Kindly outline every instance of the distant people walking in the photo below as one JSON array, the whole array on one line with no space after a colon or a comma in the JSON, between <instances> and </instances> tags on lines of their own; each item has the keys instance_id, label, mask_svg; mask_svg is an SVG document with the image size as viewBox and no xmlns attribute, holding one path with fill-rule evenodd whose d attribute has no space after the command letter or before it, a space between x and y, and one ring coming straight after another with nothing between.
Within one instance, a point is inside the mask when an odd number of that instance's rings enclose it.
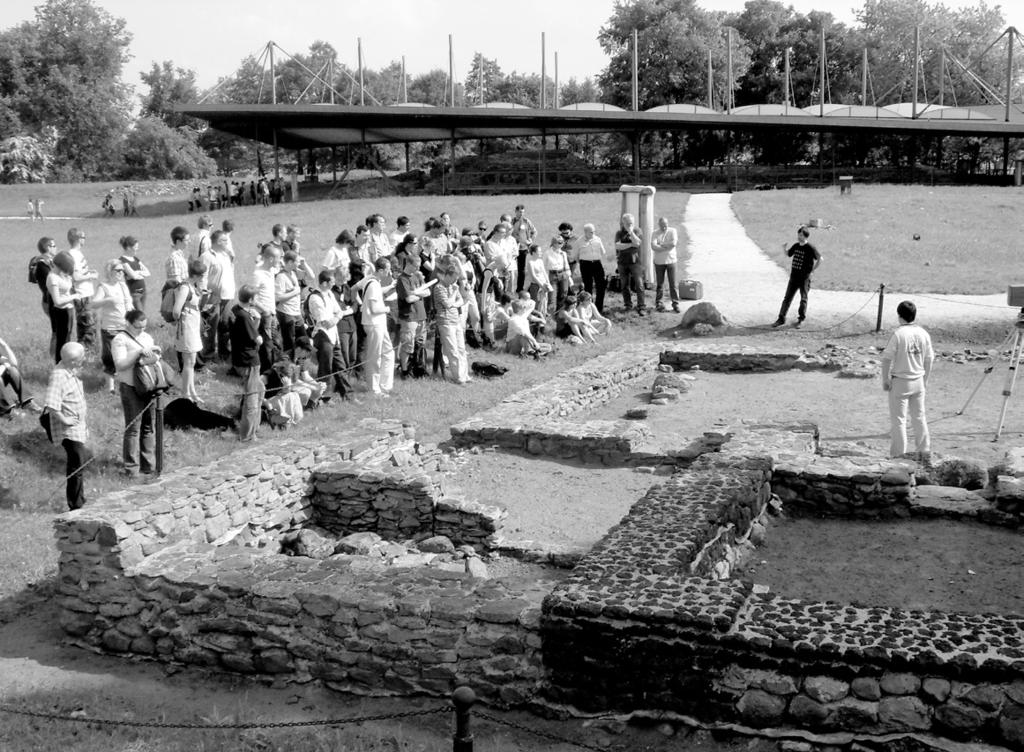
<instances>
[{"instance_id":1,"label":"distant people walking","mask_svg":"<svg viewBox=\"0 0 1024 752\"><path fill-rule=\"evenodd\" d=\"M807 227L801 226L798 230L798 241L788 248L786 252L792 261L790 277L777 320L771 325L776 328L784 325L788 311L795 294L799 291L800 295L800 300L798 308L798 318L793 328L800 328L806 317L808 296L811 284L811 276L820 264L822 257L816 248L808 242L810 233Z\"/></svg>"},{"instance_id":2,"label":"distant people walking","mask_svg":"<svg viewBox=\"0 0 1024 752\"><path fill-rule=\"evenodd\" d=\"M882 354L882 388L889 393L891 429L890 457L902 457L907 451L907 422L908 410L914 433L918 457L927 461L930 455L930 439L925 410L925 394L934 359L930 335L920 326L915 323L917 311L915 304L910 301L903 301L896 307L900 325L891 337Z\"/></svg>"}]
</instances>

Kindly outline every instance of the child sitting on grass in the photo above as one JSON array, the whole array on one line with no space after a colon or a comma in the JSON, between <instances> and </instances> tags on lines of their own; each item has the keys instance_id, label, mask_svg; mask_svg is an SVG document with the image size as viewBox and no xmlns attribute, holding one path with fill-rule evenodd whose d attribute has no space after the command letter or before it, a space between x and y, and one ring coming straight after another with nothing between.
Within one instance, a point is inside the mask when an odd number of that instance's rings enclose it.
<instances>
[{"instance_id":1,"label":"child sitting on grass","mask_svg":"<svg viewBox=\"0 0 1024 752\"><path fill-rule=\"evenodd\" d=\"M511 303L512 314L508 317L508 335L505 349L508 353L521 356L529 355L536 358L551 351L551 346L545 343L539 343L531 332L530 314L532 301L517 299Z\"/></svg>"}]
</instances>

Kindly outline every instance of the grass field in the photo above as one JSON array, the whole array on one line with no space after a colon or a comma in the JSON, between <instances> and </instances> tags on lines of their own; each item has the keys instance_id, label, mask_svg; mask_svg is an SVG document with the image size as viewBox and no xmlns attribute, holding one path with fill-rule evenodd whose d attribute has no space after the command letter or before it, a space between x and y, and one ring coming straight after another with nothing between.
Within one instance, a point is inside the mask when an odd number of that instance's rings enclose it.
<instances>
[{"instance_id":1,"label":"grass field","mask_svg":"<svg viewBox=\"0 0 1024 752\"><path fill-rule=\"evenodd\" d=\"M749 236L780 264L789 268L782 247L794 243L797 226L813 218L821 219L828 229L812 230L811 241L825 257L813 280L816 288L835 290L875 290L881 283L925 293L991 294L1004 291L1008 283L1024 281L1024 270L1020 270L1020 218L1024 210L1024 189L1015 188L855 185L850 195L840 196L838 188L746 192L733 195L733 206Z\"/></svg>"}]
</instances>

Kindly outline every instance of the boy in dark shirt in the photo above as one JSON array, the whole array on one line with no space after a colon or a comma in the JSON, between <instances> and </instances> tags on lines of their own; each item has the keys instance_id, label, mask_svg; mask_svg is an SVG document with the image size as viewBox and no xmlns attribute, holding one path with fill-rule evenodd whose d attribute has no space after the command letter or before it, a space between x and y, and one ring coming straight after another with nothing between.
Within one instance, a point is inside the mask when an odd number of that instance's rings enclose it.
<instances>
[{"instance_id":1,"label":"boy in dark shirt","mask_svg":"<svg viewBox=\"0 0 1024 752\"><path fill-rule=\"evenodd\" d=\"M401 375L405 376L409 375L410 361L417 346L421 348L425 347L426 333L426 311L424 299L430 296L429 288L425 287L423 276L419 269L419 258L411 254L402 254L402 270L397 280L398 316L400 327L398 354Z\"/></svg>"},{"instance_id":2,"label":"boy in dark shirt","mask_svg":"<svg viewBox=\"0 0 1024 752\"><path fill-rule=\"evenodd\" d=\"M256 290L250 285L243 285L238 292L238 303L232 310L233 317L230 326L230 333L232 365L242 378L244 392L241 401L241 413L238 424L239 440L245 442L253 440L260 422L260 412L265 392L265 386L260 375L259 347L262 343L262 338L259 334L259 314L252 305Z\"/></svg>"},{"instance_id":3,"label":"boy in dark shirt","mask_svg":"<svg viewBox=\"0 0 1024 752\"><path fill-rule=\"evenodd\" d=\"M798 241L787 249L787 255L792 258L791 273L777 320L771 326L779 327L785 324L785 319L796 291L800 291L800 302L798 308L798 319L793 328L799 329L806 316L807 304L812 272L817 268L821 260L821 255L814 246L809 243L809 231L807 227L801 226L798 230Z\"/></svg>"}]
</instances>

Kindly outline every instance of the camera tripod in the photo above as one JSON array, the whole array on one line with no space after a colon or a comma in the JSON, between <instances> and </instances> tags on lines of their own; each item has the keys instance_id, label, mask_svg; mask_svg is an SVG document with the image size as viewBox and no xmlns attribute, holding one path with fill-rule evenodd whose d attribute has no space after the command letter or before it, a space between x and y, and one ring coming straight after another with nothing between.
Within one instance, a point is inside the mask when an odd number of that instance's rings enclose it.
<instances>
[{"instance_id":1,"label":"camera tripod","mask_svg":"<svg viewBox=\"0 0 1024 752\"><path fill-rule=\"evenodd\" d=\"M1019 366L1024 349L1024 309L1022 309L1013 328L996 352L1000 353L1010 344L1011 351L1006 379L1002 393L1003 399L995 434L993 441L998 441L1000 437L1004 426L1006 414L1013 391ZM981 378L960 410L955 415L961 415L965 412L987 377L996 367L996 363L992 363L985 369Z\"/></svg>"}]
</instances>

